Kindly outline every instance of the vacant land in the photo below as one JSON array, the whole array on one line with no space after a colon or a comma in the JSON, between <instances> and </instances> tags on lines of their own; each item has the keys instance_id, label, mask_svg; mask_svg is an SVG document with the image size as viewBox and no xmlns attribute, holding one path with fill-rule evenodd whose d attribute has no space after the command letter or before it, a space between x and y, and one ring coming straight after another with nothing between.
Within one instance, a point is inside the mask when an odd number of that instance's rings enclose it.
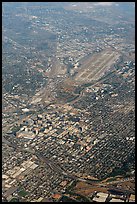
<instances>
[{"instance_id":1,"label":"vacant land","mask_svg":"<svg viewBox=\"0 0 137 204\"><path fill-rule=\"evenodd\" d=\"M107 189L109 189L104 187L95 186L88 184L87 184L83 182L78 182L75 188L74 187L74 192L75 192L82 195L87 196L88 196L95 192L95 191L99 191L102 192L107 193Z\"/></svg>"}]
</instances>

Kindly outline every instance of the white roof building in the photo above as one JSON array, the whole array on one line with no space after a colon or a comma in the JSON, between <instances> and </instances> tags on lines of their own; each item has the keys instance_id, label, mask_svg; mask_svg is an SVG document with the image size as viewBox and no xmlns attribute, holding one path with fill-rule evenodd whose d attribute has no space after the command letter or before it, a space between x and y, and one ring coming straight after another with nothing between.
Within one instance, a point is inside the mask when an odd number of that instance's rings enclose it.
<instances>
[{"instance_id":1,"label":"white roof building","mask_svg":"<svg viewBox=\"0 0 137 204\"><path fill-rule=\"evenodd\" d=\"M108 194L106 193L101 192L97 193L97 194L93 199L93 201L100 202L105 202L107 197L108 197Z\"/></svg>"},{"instance_id":2,"label":"white roof building","mask_svg":"<svg viewBox=\"0 0 137 204\"><path fill-rule=\"evenodd\" d=\"M124 200L113 198L108 202L124 202Z\"/></svg>"}]
</instances>

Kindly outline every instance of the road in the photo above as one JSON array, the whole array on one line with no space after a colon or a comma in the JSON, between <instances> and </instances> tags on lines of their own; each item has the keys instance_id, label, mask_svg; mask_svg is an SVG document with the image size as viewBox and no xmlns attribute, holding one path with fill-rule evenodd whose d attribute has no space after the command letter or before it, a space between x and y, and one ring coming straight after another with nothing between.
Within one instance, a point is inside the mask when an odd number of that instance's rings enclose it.
<instances>
[{"instance_id":1,"label":"road","mask_svg":"<svg viewBox=\"0 0 137 204\"><path fill-rule=\"evenodd\" d=\"M87 182L91 184L95 183L97 181L91 181L87 179L79 178L79 177L69 173L65 172L60 166L56 164L52 161L51 161L40 153L39 151L36 151L29 148L22 148L22 149L17 147L17 145L11 143L7 140L6 140L4 136L2 136L2 142L6 144L10 147L14 148L14 150L21 152L28 152L36 156L42 163L46 164L54 171L64 176L74 180L80 181Z\"/></svg>"},{"instance_id":2,"label":"road","mask_svg":"<svg viewBox=\"0 0 137 204\"><path fill-rule=\"evenodd\" d=\"M98 180L92 180L81 178L77 176L72 174L65 171L57 164L50 160L46 157L41 154L38 150L36 152L34 149L26 148L22 148L22 149L17 147L16 145L11 143L2 136L2 142L6 143L8 146L14 148L14 150L21 152L28 152L34 155L43 163L49 166L51 169L59 174L63 175L65 177L69 178L73 180L80 181L88 183L92 185L93 184L98 186L102 186L107 187L108 184L118 183L120 182L124 182L128 180L134 180L134 178L128 178L124 179L121 181L115 181L104 184L98 182ZM130 192L131 194L131 191L127 191Z\"/></svg>"}]
</instances>

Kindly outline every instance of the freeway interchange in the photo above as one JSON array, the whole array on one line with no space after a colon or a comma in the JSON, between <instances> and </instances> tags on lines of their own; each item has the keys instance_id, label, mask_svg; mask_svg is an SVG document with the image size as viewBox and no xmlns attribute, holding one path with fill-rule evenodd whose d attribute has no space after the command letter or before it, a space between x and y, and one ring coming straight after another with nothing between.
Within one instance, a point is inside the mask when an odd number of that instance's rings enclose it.
<instances>
[{"instance_id":1,"label":"freeway interchange","mask_svg":"<svg viewBox=\"0 0 137 204\"><path fill-rule=\"evenodd\" d=\"M92 180L78 177L78 176L71 174L65 171L64 169L54 162L50 160L46 157L41 154L38 150L34 150L29 148L21 148L20 150L16 144L13 144L6 139L4 138L6 137L2 136L2 142L6 144L10 147L17 151L23 152L27 152L32 154L36 156L39 161L49 166L53 171L58 173L59 174L63 175L63 176L76 181L85 182L91 185L98 186L105 188L109 188L109 184L110 185L114 183L119 183L131 180L131 181L135 179L133 178L125 178L119 181L113 181L111 182L103 183L98 180ZM126 190L125 193L133 193L132 191ZM115 187L116 188L111 187L116 190L122 190Z\"/></svg>"},{"instance_id":2,"label":"freeway interchange","mask_svg":"<svg viewBox=\"0 0 137 204\"><path fill-rule=\"evenodd\" d=\"M46 164L54 171L58 173L63 175L64 176L74 180L80 181L87 182L91 184L97 182L95 181L91 181L87 179L79 178L78 176L70 174L66 172L64 171L66 170L64 170L52 161L51 161L47 158L44 156L37 150L36 151L29 148L25 148L19 149L17 145L13 144L7 140L6 140L4 136L2 136L2 142L8 145L8 146L13 148L14 150L24 152L28 152L36 156L42 163Z\"/></svg>"}]
</instances>

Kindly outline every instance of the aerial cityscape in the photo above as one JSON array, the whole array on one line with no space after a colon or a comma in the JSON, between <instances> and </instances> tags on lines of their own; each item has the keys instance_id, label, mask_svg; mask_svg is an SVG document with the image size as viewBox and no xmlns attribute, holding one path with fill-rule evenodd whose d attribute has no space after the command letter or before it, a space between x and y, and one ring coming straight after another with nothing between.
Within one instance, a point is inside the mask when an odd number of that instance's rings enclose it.
<instances>
[{"instance_id":1,"label":"aerial cityscape","mask_svg":"<svg viewBox=\"0 0 137 204\"><path fill-rule=\"evenodd\" d=\"M135 202L135 2L2 2L2 9L2 202Z\"/></svg>"}]
</instances>

